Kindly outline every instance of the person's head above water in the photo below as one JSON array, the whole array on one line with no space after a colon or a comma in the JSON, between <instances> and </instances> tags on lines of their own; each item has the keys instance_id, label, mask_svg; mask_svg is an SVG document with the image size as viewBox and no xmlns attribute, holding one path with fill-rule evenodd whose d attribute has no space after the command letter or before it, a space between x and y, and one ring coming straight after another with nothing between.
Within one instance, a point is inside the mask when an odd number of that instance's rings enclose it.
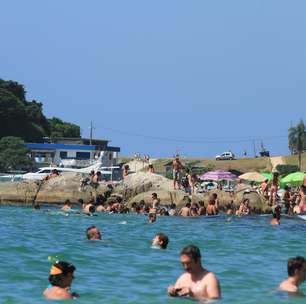
<instances>
[{"instance_id":1,"label":"person's head above water","mask_svg":"<svg viewBox=\"0 0 306 304\"><path fill-rule=\"evenodd\" d=\"M190 273L194 272L194 270L199 268L200 266L201 268L201 255L200 250L197 246L193 245L189 245L185 247L181 250L180 257L182 265L186 272L190 272Z\"/></svg>"},{"instance_id":2,"label":"person's head above water","mask_svg":"<svg viewBox=\"0 0 306 304\"><path fill-rule=\"evenodd\" d=\"M70 200L68 199L66 199L64 203L64 205L69 206L73 205L72 204Z\"/></svg>"},{"instance_id":3,"label":"person's head above water","mask_svg":"<svg viewBox=\"0 0 306 304\"><path fill-rule=\"evenodd\" d=\"M75 293L71 293L70 288L74 277L73 274L76 269L73 265L67 262L63 261L57 261L51 266L49 278L50 286L47 287L43 293L46 299L51 300L60 300L71 299L80 296Z\"/></svg>"},{"instance_id":4,"label":"person's head above water","mask_svg":"<svg viewBox=\"0 0 306 304\"><path fill-rule=\"evenodd\" d=\"M57 261L52 265L50 270L49 281L52 286L57 286L61 288L65 288L70 287L72 282L73 276L73 274L76 269L73 265L67 262L63 261Z\"/></svg>"},{"instance_id":5,"label":"person's head above water","mask_svg":"<svg viewBox=\"0 0 306 304\"><path fill-rule=\"evenodd\" d=\"M99 230L96 226L91 226L86 229L86 235L88 240L101 240L101 234Z\"/></svg>"},{"instance_id":6,"label":"person's head above water","mask_svg":"<svg viewBox=\"0 0 306 304\"><path fill-rule=\"evenodd\" d=\"M306 278L306 261L304 257L300 256L295 256L297 257L290 258L287 265L288 275L290 277L294 277L296 276L299 280L300 282L304 282Z\"/></svg>"},{"instance_id":7,"label":"person's head above water","mask_svg":"<svg viewBox=\"0 0 306 304\"><path fill-rule=\"evenodd\" d=\"M161 248L162 249L166 249L169 242L169 240L168 236L162 233L157 233L152 242L152 244L153 246L157 246Z\"/></svg>"},{"instance_id":8,"label":"person's head above water","mask_svg":"<svg viewBox=\"0 0 306 304\"><path fill-rule=\"evenodd\" d=\"M148 218L149 222L152 223L156 221L156 213L149 213Z\"/></svg>"}]
</instances>

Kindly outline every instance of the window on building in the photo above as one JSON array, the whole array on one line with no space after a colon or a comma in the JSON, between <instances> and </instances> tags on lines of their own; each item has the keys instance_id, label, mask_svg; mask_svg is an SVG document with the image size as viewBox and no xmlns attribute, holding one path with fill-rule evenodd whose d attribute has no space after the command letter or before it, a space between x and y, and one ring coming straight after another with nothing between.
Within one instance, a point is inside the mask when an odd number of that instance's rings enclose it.
<instances>
[{"instance_id":1,"label":"window on building","mask_svg":"<svg viewBox=\"0 0 306 304\"><path fill-rule=\"evenodd\" d=\"M76 158L79 159L90 159L90 152L76 152Z\"/></svg>"},{"instance_id":2,"label":"window on building","mask_svg":"<svg viewBox=\"0 0 306 304\"><path fill-rule=\"evenodd\" d=\"M60 158L62 159L66 159L67 157L67 152L65 151L60 151Z\"/></svg>"}]
</instances>

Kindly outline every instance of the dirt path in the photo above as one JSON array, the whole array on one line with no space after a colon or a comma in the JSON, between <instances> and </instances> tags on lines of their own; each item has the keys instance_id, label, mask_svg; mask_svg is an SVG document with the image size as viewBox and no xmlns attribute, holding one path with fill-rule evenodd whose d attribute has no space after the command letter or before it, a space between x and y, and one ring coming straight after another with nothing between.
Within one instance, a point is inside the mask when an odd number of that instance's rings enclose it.
<instances>
[{"instance_id":1,"label":"dirt path","mask_svg":"<svg viewBox=\"0 0 306 304\"><path fill-rule=\"evenodd\" d=\"M280 165L284 164L285 164L285 163L282 157L280 156L276 156L278 157L270 157L270 159L272 167L272 172L275 171L276 171L276 169L277 165L282 164Z\"/></svg>"}]
</instances>

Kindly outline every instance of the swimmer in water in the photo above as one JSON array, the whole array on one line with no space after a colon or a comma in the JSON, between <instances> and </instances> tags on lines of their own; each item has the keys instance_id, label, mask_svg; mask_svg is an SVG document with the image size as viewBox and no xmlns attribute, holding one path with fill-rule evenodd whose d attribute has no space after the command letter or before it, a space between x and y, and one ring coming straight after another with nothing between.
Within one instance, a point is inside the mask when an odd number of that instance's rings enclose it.
<instances>
[{"instance_id":1,"label":"swimmer in water","mask_svg":"<svg viewBox=\"0 0 306 304\"><path fill-rule=\"evenodd\" d=\"M154 223L156 220L156 213L149 213L148 217L149 223Z\"/></svg>"},{"instance_id":2,"label":"swimmer in water","mask_svg":"<svg viewBox=\"0 0 306 304\"><path fill-rule=\"evenodd\" d=\"M49 281L51 286L46 289L43 293L46 299L51 300L59 300L70 299L74 298L79 297L79 294L71 293L70 289L72 282L73 278L73 274L76 269L72 264L62 261L56 261L52 266L50 270Z\"/></svg>"},{"instance_id":3,"label":"swimmer in water","mask_svg":"<svg viewBox=\"0 0 306 304\"><path fill-rule=\"evenodd\" d=\"M67 212L71 211L71 207L72 205L69 199L67 199L64 203L64 205L61 209L61 211Z\"/></svg>"},{"instance_id":4,"label":"swimmer in water","mask_svg":"<svg viewBox=\"0 0 306 304\"><path fill-rule=\"evenodd\" d=\"M155 246L160 248L161 249L166 249L168 244L169 240L168 236L162 233L157 233L152 242L152 246Z\"/></svg>"},{"instance_id":5,"label":"swimmer in water","mask_svg":"<svg viewBox=\"0 0 306 304\"><path fill-rule=\"evenodd\" d=\"M284 291L291 293L298 293L299 291L299 285L303 283L305 281L306 277L306 262L305 258L300 256L297 256L293 258L289 258L287 267L288 271L288 278L281 283L278 288L279 290Z\"/></svg>"},{"instance_id":6,"label":"swimmer in water","mask_svg":"<svg viewBox=\"0 0 306 304\"><path fill-rule=\"evenodd\" d=\"M99 230L96 226L91 226L86 229L86 235L88 240L101 240L102 236L101 237L101 232Z\"/></svg>"},{"instance_id":7,"label":"swimmer in water","mask_svg":"<svg viewBox=\"0 0 306 304\"><path fill-rule=\"evenodd\" d=\"M276 206L273 213L273 217L270 223L272 225L280 225L281 211L281 206Z\"/></svg>"},{"instance_id":8,"label":"swimmer in water","mask_svg":"<svg viewBox=\"0 0 306 304\"><path fill-rule=\"evenodd\" d=\"M168 286L168 295L175 297L183 297L187 296L198 300L217 299L221 298L221 291L218 279L213 272L210 272L201 266L201 254L199 248L193 245L189 245L181 250L180 257L182 265L186 272L179 277L174 286Z\"/></svg>"}]
</instances>

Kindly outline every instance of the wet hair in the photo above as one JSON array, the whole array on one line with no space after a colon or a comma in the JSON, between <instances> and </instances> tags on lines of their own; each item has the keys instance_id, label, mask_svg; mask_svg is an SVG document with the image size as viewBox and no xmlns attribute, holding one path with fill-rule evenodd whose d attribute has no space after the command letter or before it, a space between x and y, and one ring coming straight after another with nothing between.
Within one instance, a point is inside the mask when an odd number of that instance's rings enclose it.
<instances>
[{"instance_id":1,"label":"wet hair","mask_svg":"<svg viewBox=\"0 0 306 304\"><path fill-rule=\"evenodd\" d=\"M64 203L65 205L69 204L67 205L71 205L71 203L69 199L66 199Z\"/></svg>"},{"instance_id":2,"label":"wet hair","mask_svg":"<svg viewBox=\"0 0 306 304\"><path fill-rule=\"evenodd\" d=\"M169 242L169 240L168 236L163 233L159 233L155 236L159 236L158 237L160 241L161 239L162 243L160 246L162 249L166 249Z\"/></svg>"},{"instance_id":3,"label":"wet hair","mask_svg":"<svg viewBox=\"0 0 306 304\"><path fill-rule=\"evenodd\" d=\"M218 193L213 193L212 196L213 199L216 199L218 195L216 194Z\"/></svg>"},{"instance_id":4,"label":"wet hair","mask_svg":"<svg viewBox=\"0 0 306 304\"><path fill-rule=\"evenodd\" d=\"M189 202L187 202L185 206L186 207L190 208L191 207L191 203Z\"/></svg>"},{"instance_id":5,"label":"wet hair","mask_svg":"<svg viewBox=\"0 0 306 304\"><path fill-rule=\"evenodd\" d=\"M176 209L176 204L175 203L171 203L170 208L172 209Z\"/></svg>"},{"instance_id":6,"label":"wet hair","mask_svg":"<svg viewBox=\"0 0 306 304\"><path fill-rule=\"evenodd\" d=\"M156 220L156 213L149 213L148 217L151 218L155 218Z\"/></svg>"},{"instance_id":7,"label":"wet hair","mask_svg":"<svg viewBox=\"0 0 306 304\"><path fill-rule=\"evenodd\" d=\"M84 202L84 200L82 199L78 199L78 203L82 205Z\"/></svg>"},{"instance_id":8,"label":"wet hair","mask_svg":"<svg viewBox=\"0 0 306 304\"><path fill-rule=\"evenodd\" d=\"M197 246L193 245L189 245L185 247L184 247L181 252L180 255L186 255L196 262L201 259L201 255L200 250Z\"/></svg>"},{"instance_id":9,"label":"wet hair","mask_svg":"<svg viewBox=\"0 0 306 304\"><path fill-rule=\"evenodd\" d=\"M297 257L291 258L288 261L288 275L292 277L293 276L295 275L296 270L301 270L303 266L306 262L305 258L300 256L295 256Z\"/></svg>"},{"instance_id":10,"label":"wet hair","mask_svg":"<svg viewBox=\"0 0 306 304\"><path fill-rule=\"evenodd\" d=\"M90 213L95 213L96 209L97 208L93 205L91 205L88 210L89 210Z\"/></svg>"},{"instance_id":11,"label":"wet hair","mask_svg":"<svg viewBox=\"0 0 306 304\"><path fill-rule=\"evenodd\" d=\"M72 273L76 270L75 266L67 262L63 261L59 261L53 264L53 266L54 266L62 271L62 273L61 274L53 275L49 275L49 281L52 286L58 286L63 288L67 286L65 286L63 285L63 281L64 279L67 275L69 273L74 274Z\"/></svg>"}]
</instances>

